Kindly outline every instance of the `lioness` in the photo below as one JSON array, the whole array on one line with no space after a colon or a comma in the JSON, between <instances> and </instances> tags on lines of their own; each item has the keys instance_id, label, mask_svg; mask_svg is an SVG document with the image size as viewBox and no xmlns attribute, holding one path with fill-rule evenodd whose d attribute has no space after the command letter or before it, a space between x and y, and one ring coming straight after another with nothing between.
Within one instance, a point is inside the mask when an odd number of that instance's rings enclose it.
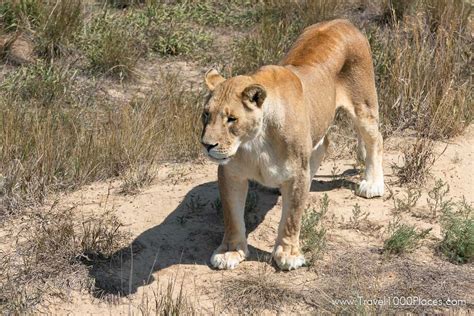
<instances>
[{"instance_id":1,"label":"lioness","mask_svg":"<svg viewBox=\"0 0 474 316\"><path fill-rule=\"evenodd\" d=\"M364 179L359 185L357 193L366 198L382 196L384 192L382 161L383 141L378 129L378 104L370 49L367 38L347 20L334 20L313 25L305 29L280 64L261 67L254 74L225 79L213 68L205 74L205 81L210 92L202 117L204 126L201 141L209 158L218 164L218 176L219 190L223 208L225 231L222 243L212 254L211 264L218 269L234 269L248 254L244 218L244 209L249 180L254 180L266 186L280 188L283 201L283 208L272 258L282 270L296 269L306 263L299 246L299 237L302 214L307 200L311 181L322 160L328 145L325 135L333 120L338 107L344 108L352 118L358 135L358 155L366 164Z\"/></svg>"}]
</instances>

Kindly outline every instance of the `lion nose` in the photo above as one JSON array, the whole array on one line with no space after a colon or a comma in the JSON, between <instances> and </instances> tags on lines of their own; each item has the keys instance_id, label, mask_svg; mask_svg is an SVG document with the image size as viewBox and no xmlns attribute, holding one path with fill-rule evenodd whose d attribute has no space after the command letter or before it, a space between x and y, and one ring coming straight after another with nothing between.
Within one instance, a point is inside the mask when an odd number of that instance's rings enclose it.
<instances>
[{"instance_id":1,"label":"lion nose","mask_svg":"<svg viewBox=\"0 0 474 316\"><path fill-rule=\"evenodd\" d=\"M203 146L208 150L206 151L210 151L210 150L218 145L218 143L214 144L210 144L203 142L201 142Z\"/></svg>"}]
</instances>

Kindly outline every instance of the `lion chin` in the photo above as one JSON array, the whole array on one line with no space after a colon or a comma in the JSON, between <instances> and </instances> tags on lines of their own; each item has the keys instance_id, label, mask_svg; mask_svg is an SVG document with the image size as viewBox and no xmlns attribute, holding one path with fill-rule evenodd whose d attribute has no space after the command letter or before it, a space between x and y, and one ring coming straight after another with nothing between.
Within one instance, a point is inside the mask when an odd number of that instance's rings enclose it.
<instances>
[{"instance_id":1,"label":"lion chin","mask_svg":"<svg viewBox=\"0 0 474 316\"><path fill-rule=\"evenodd\" d=\"M220 158L216 158L208 154L207 156L210 161L219 165L226 165L230 161L232 157Z\"/></svg>"}]
</instances>

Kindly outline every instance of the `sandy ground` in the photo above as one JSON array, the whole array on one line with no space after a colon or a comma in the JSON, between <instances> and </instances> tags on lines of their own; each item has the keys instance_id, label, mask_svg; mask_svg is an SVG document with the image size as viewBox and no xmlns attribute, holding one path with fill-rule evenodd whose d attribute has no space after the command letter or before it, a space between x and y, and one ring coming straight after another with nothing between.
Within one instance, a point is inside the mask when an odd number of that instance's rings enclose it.
<instances>
[{"instance_id":1,"label":"sandy ground","mask_svg":"<svg viewBox=\"0 0 474 316\"><path fill-rule=\"evenodd\" d=\"M222 238L223 228L221 216L212 205L217 200L216 165L206 163L174 164L161 166L157 177L152 185L136 196L123 196L118 193L119 182L94 184L63 197L61 203L77 205L81 212L101 212L109 191L108 204L113 206L119 219L125 224L124 230L131 234L130 243L119 252L120 260L92 268L90 273L96 280L96 285L101 291L97 298L87 293L71 292L66 302L51 299L39 309L44 312L55 314L93 315L146 314L154 310L153 296L171 280L177 279L176 293L182 284L187 297L195 306L200 314L225 314L242 312L291 313L382 311L401 307L384 304L378 307L368 304L356 307L335 305L333 300L360 297L366 300L375 298L418 297L422 299L463 300L467 303L461 308L444 306L439 308L415 303L404 307L405 311L419 311L423 310L467 313L472 312L474 304L474 266L470 264L460 266L449 263L436 254L435 247L441 235L438 221L422 216L428 212L426 198L436 179L441 178L450 185L450 198L459 199L464 196L468 202L473 202L474 177L474 129L472 125L464 135L451 141L432 169L432 176L423 188L423 194L414 210L401 214L403 222L414 224L420 228L433 228L429 236L414 252L401 256L386 257L380 253L388 224L393 218L394 203L388 192L392 191L395 198L402 198L407 190L394 184L396 179L392 174L391 164L401 159L396 149L404 139L392 139L386 142L384 168L388 190L384 199L366 199L355 196L348 183L359 181L359 176L353 166L354 159L340 160L326 159L312 184L309 203L316 206L325 192L330 199L329 212L325 224L328 230L328 245L324 254L314 267L280 273L268 259L274 243L281 210L281 197L274 192L258 187L253 188L258 197L256 210L248 216L248 239L251 253L249 258L233 271L215 271L209 265L209 257ZM269 310L254 310L248 301L227 289L233 280L260 280L271 282L283 288L281 301ZM355 203L369 214L357 229L348 225ZM440 142L435 149L439 154L446 145ZM118 299L124 293L129 295Z\"/></svg>"}]
</instances>

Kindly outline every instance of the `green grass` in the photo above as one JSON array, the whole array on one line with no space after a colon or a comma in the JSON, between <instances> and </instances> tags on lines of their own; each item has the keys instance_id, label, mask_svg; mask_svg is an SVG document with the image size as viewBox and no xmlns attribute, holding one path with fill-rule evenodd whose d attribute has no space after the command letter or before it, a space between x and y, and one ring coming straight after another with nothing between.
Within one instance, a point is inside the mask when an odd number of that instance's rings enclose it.
<instances>
[{"instance_id":1,"label":"green grass","mask_svg":"<svg viewBox=\"0 0 474 316\"><path fill-rule=\"evenodd\" d=\"M72 90L71 92L74 73L67 68L50 64L41 61L26 67L20 67L14 72L10 73L0 85L0 91L6 95L8 99L20 102L28 102L46 107L57 103L58 99L68 103L73 99Z\"/></svg>"}]
</instances>

